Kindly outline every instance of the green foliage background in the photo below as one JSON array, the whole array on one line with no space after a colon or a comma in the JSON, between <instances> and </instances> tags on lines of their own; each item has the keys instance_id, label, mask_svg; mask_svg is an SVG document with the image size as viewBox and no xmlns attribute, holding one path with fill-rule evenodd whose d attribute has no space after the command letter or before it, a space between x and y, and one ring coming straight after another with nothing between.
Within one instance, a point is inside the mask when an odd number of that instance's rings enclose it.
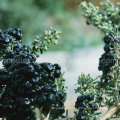
<instances>
[{"instance_id":1,"label":"green foliage background","mask_svg":"<svg viewBox=\"0 0 120 120\"><path fill-rule=\"evenodd\" d=\"M102 40L99 40L99 34L97 33L94 35L97 37L93 37L93 34L89 35L85 32L89 29L83 26L84 28L81 27L82 23L84 23L84 20L81 20L79 8L79 4L78 0L0 0L0 28L2 29L6 29L10 27L16 27L20 28L23 32L23 42L26 44L30 44L31 41L34 40L35 35L38 35L47 28L51 26L53 26L57 27L61 29L63 34L62 35L61 39L56 47L52 47L52 50L72 50L75 48L79 47L83 47L100 44ZM92 29L91 32L92 34Z\"/></svg>"}]
</instances>

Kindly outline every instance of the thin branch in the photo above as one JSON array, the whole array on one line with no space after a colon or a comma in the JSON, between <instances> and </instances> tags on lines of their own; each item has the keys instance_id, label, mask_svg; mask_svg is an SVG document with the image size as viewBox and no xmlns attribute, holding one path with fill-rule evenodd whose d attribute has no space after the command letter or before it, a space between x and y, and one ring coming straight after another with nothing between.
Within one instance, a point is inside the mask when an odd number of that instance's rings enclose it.
<instances>
[{"instance_id":1,"label":"thin branch","mask_svg":"<svg viewBox=\"0 0 120 120\"><path fill-rule=\"evenodd\" d=\"M45 117L42 113L42 108L37 108L36 106L36 110L39 115L39 117L38 115L39 120L45 120Z\"/></svg>"},{"instance_id":2,"label":"thin branch","mask_svg":"<svg viewBox=\"0 0 120 120\"><path fill-rule=\"evenodd\" d=\"M105 120L111 117L116 113L119 108L120 110L120 105L115 105L111 107L100 119L101 120Z\"/></svg>"},{"instance_id":3,"label":"thin branch","mask_svg":"<svg viewBox=\"0 0 120 120\"><path fill-rule=\"evenodd\" d=\"M119 99L119 95L118 91L119 91L118 85L119 73L119 47L117 46L119 46L117 42L115 45L115 49L116 59L116 63L115 67L116 71L114 76L115 76L114 82L115 86L115 94L117 98L117 102L120 102L118 101ZM118 36L118 29L117 31L117 38Z\"/></svg>"},{"instance_id":4,"label":"thin branch","mask_svg":"<svg viewBox=\"0 0 120 120\"><path fill-rule=\"evenodd\" d=\"M6 89L6 85L3 89L2 93L0 94L0 98L1 100L2 96L4 93Z\"/></svg>"},{"instance_id":5,"label":"thin branch","mask_svg":"<svg viewBox=\"0 0 120 120\"><path fill-rule=\"evenodd\" d=\"M56 120L75 120L75 117L65 117L67 118L55 119Z\"/></svg>"},{"instance_id":6,"label":"thin branch","mask_svg":"<svg viewBox=\"0 0 120 120\"><path fill-rule=\"evenodd\" d=\"M98 76L93 80L96 80L102 76L103 75L100 75Z\"/></svg>"}]
</instances>

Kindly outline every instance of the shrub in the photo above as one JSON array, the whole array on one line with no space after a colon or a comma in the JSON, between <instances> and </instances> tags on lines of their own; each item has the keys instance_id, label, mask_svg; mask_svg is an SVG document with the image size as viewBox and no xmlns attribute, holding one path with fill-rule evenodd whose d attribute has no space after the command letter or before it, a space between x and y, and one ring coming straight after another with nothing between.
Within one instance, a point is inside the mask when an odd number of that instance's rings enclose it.
<instances>
[{"instance_id":1,"label":"shrub","mask_svg":"<svg viewBox=\"0 0 120 120\"><path fill-rule=\"evenodd\" d=\"M83 11L83 15L87 18L87 25L92 24L100 30L103 35L104 47L104 52L99 60L99 64L98 68L103 74L93 79L90 75L81 74L78 79L77 87L74 92L80 94L77 98L75 103L75 107L77 110L74 117L65 116L63 113L65 112L64 105L66 98L66 93L64 84L64 80L61 73L61 69L60 65L56 64L46 63L37 63L36 58L41 54L48 49L50 43L56 44L61 32L52 28L44 32L44 34L36 37L31 46L27 46L22 44L22 34L20 30L16 28L12 29L11 28L4 31L0 30L0 58L3 62L4 69L0 69L0 83L1 87L0 104L0 117L10 120L22 119L25 120L36 120L35 109L38 109L40 114L40 119L45 119L56 120L60 118L67 120L103 120L115 118L120 118L120 114L119 110L120 106L120 80L120 69L119 65L120 61L120 35L120 8L115 6L109 0L102 2L103 9L101 10L97 7L95 7L92 3L82 2L80 6ZM102 107L107 107L107 112L103 115L101 115L102 111Z\"/></svg>"},{"instance_id":2,"label":"shrub","mask_svg":"<svg viewBox=\"0 0 120 120\"><path fill-rule=\"evenodd\" d=\"M78 82L78 88L74 91L81 94L78 97L75 106L78 110L79 109L77 113L76 114L76 119L79 120L97 120L95 119L104 120L114 118L119 118L120 114L119 109L119 94L120 88L119 90L120 82L119 84L120 70L119 64L120 60L120 47L119 49L120 41L120 35L119 37L120 31L120 20L119 22L120 16L120 8L111 3L109 0L108 0L101 3L102 7L101 11L98 7L95 7L92 3L82 2L80 6L83 12L83 14L86 18L87 22L88 25L92 24L93 25L99 29L104 37L103 36L104 46L104 51L105 51L102 55L99 60L99 64L98 68L101 72L102 70L102 75L101 75L95 79L91 78L90 75L85 75L83 74L79 77ZM103 116L99 115L103 112L102 109L103 106L107 108L107 112ZM100 109L101 113L96 110Z\"/></svg>"},{"instance_id":3,"label":"shrub","mask_svg":"<svg viewBox=\"0 0 120 120\"><path fill-rule=\"evenodd\" d=\"M1 88L0 109L0 116L1 118L5 118L8 120L15 120L19 119L24 120L36 120L35 111L36 108L40 108L39 109L41 115L41 119L43 119L49 115L49 118L52 119L58 118L60 116L65 112L64 107L64 102L66 98L66 96L64 84L64 79L62 78L61 69L60 65L56 64L48 63L37 63L35 58L39 57L39 52L42 53L48 49L48 45L51 43L57 44L57 39L58 39L60 35L60 31L56 30L52 28L44 32L44 34L40 36L36 36L35 40L33 42L31 47L22 44L22 33L19 29L15 28L11 29L12 28L5 30L4 31L0 30L0 57L2 61L3 59L3 67L5 68L0 69L0 84Z\"/></svg>"}]
</instances>

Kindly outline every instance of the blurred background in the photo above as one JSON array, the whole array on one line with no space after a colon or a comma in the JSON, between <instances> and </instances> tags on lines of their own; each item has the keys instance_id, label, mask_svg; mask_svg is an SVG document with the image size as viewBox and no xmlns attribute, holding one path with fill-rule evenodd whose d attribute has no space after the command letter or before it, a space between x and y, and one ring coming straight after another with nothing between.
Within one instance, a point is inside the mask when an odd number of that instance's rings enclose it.
<instances>
[{"instance_id":1,"label":"blurred background","mask_svg":"<svg viewBox=\"0 0 120 120\"><path fill-rule=\"evenodd\" d=\"M20 28L23 32L23 42L26 44L30 44L30 42L34 39L35 35L38 35L47 28L51 26L59 27L62 31L62 37L57 46L53 46L50 50L67 50L69 51L77 48L93 46L102 44L102 42L100 39L100 35L99 33L94 27L90 26L86 26L85 21L83 17L81 17L81 12L79 8L79 4L84 0L25 0L0 0L0 28L2 29L6 29L10 27L16 27ZM103 0L87 0L85 1L90 1L94 3L95 5L99 5L99 3ZM120 1L118 0L111 0L116 3Z\"/></svg>"},{"instance_id":2,"label":"blurred background","mask_svg":"<svg viewBox=\"0 0 120 120\"><path fill-rule=\"evenodd\" d=\"M35 35L40 35L43 31L51 26L54 27L61 29L62 33L62 36L57 46L51 46L50 51L48 52L44 52L46 53L39 58L38 57L38 62L48 61L54 63L59 63L62 67L65 72L64 76L66 80L66 84L68 87L67 91L68 95L66 103L67 108L68 108L71 115L74 108L74 102L77 96L74 92L75 84L77 83L77 79L79 75L83 72L87 74L91 74L91 76L95 77L101 73L97 70L100 55L104 52L103 51L102 47L103 47L102 37L98 29L97 29L91 25L90 26L86 25L86 21L82 16L82 12L80 11L79 4L84 0L0 0L0 29L6 29L12 27L12 28L16 27L20 28L23 32L23 43L29 45L34 39ZM103 0L87 0L85 1L90 1L94 4L99 6L100 4L99 3ZM110 0L116 4L120 0Z\"/></svg>"},{"instance_id":3,"label":"blurred background","mask_svg":"<svg viewBox=\"0 0 120 120\"><path fill-rule=\"evenodd\" d=\"M22 0L0 0L0 28L2 29L6 29L10 27L16 27L20 28L23 32L23 43L28 44L34 39L35 35L39 35L42 32L47 28L51 26L54 26L60 29L61 29L62 33L63 33L58 45L51 48L51 50L67 50L69 51L74 49L75 48L86 47L101 44L101 40L97 39L99 38L99 33L93 32L97 30L92 29L85 24L84 20L81 16L81 13L79 9L80 0L26 0L28 1Z\"/></svg>"},{"instance_id":4,"label":"blurred background","mask_svg":"<svg viewBox=\"0 0 120 120\"><path fill-rule=\"evenodd\" d=\"M79 6L80 2L84 1L82 0L26 0L28 1L22 0L0 0L0 28L2 29L6 29L10 27L16 27L20 28L23 32L23 42L26 44L30 44L30 42L34 39L35 35L38 35L42 32L47 28L51 26L59 27L62 31L62 37L57 46L53 46L50 50L65 50L69 51L77 48L84 47L94 46L97 45L102 44L102 40L101 42L100 37L99 31L98 33L95 28L91 26L86 26L84 18L81 16L81 12ZM103 1L101 0L86 0L92 2L96 5L99 5L100 1ZM113 2L116 2L120 0L117 0Z\"/></svg>"}]
</instances>

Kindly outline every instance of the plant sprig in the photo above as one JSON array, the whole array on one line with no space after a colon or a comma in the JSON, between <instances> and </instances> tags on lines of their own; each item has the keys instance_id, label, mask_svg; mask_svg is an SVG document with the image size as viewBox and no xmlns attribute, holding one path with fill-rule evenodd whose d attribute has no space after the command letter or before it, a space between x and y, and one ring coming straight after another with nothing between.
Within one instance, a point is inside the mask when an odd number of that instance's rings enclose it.
<instances>
[{"instance_id":1,"label":"plant sprig","mask_svg":"<svg viewBox=\"0 0 120 120\"><path fill-rule=\"evenodd\" d=\"M49 29L45 31L43 35L37 36L36 35L34 42L33 40L32 45L31 52L37 55L39 51L42 55L43 52L48 50L50 44L54 44L55 45L59 42L57 40L60 38L61 32L60 30L55 29L51 27Z\"/></svg>"},{"instance_id":2,"label":"plant sprig","mask_svg":"<svg viewBox=\"0 0 120 120\"><path fill-rule=\"evenodd\" d=\"M118 103L120 102L119 99L120 87L119 89L120 84L119 80L120 76L119 72L120 72L119 64L120 62L120 49L119 44L120 46L120 40L119 36L120 32L120 20L119 22L120 17L119 12L120 14L120 8L115 6L115 5L108 0L105 0L105 1L101 3L102 7L101 11L99 8L100 7L95 7L92 3L82 2L80 6L82 11L83 11L83 14L87 20L87 25L91 24L98 28L102 33L104 35L105 35L104 39L103 39L105 43L104 49L105 53L101 56L99 64L99 70L103 71L102 72L102 77L101 75L100 80L96 80L95 85L91 78L88 77L84 75L80 76L78 80L78 87L75 91L81 93L79 94L84 94L88 92L88 91L97 95L97 94L102 96L103 97L101 100L101 101L96 99L96 101L99 105L101 108L103 103L108 109L108 112L102 117L101 116L100 120L103 120L103 118L111 118L109 117L114 116L118 117L120 116L118 112L119 112L119 107ZM94 86L95 87L90 87L90 86ZM95 90L93 89L90 88L95 88ZM112 114L111 111L111 110L113 110ZM109 109L110 107L113 109Z\"/></svg>"},{"instance_id":3,"label":"plant sprig","mask_svg":"<svg viewBox=\"0 0 120 120\"><path fill-rule=\"evenodd\" d=\"M92 24L102 31L104 33L110 32L112 31L116 31L116 29L120 27L119 26L120 22L118 25L118 22L115 21L119 20L120 16L119 18L119 8L114 6L114 4L113 4L108 0L100 4L103 6L103 11L101 11L100 12L99 7L95 7L92 3L88 3L85 1L81 3L80 7L83 12L85 12L82 14L86 17L87 21L88 24Z\"/></svg>"}]
</instances>

